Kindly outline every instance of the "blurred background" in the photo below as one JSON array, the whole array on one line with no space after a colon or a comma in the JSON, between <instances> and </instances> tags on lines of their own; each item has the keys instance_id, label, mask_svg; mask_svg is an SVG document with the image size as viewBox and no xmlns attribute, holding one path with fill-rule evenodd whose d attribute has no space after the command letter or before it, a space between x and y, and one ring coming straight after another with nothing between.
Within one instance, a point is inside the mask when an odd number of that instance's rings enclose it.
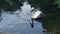
<instances>
[{"instance_id":1,"label":"blurred background","mask_svg":"<svg viewBox=\"0 0 60 34\"><path fill-rule=\"evenodd\" d=\"M60 0L0 0L0 30L1 34L7 34L7 33L11 34L60 34L60 11L59 13L60 9ZM34 21L34 28L30 28L32 27L30 26L31 24L30 25L31 20L30 14L29 16L27 13L27 12L31 11L32 7L34 7L34 9L38 9L42 12L44 13L44 15L43 19L38 18L40 19ZM8 32L6 33L4 32ZM34 11L35 11L36 10L34 10Z\"/></svg>"}]
</instances>

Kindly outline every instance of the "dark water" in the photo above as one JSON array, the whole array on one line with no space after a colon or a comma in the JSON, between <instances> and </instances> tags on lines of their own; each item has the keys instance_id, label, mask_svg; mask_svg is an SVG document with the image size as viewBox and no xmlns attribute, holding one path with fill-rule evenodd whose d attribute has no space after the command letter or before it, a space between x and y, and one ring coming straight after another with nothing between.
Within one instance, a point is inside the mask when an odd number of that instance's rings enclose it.
<instances>
[{"instance_id":1,"label":"dark water","mask_svg":"<svg viewBox=\"0 0 60 34\"><path fill-rule=\"evenodd\" d=\"M60 34L60 13L59 15L60 11L60 9L59 11L60 7L58 10L57 5L59 4L53 4L55 0L48 0L50 1L46 0L47 1L43 0L26 0L30 3L28 4L31 4L31 6L36 8L40 8L40 9L44 14L45 15L43 19L42 18L42 22L43 28L47 30L47 34Z\"/></svg>"}]
</instances>

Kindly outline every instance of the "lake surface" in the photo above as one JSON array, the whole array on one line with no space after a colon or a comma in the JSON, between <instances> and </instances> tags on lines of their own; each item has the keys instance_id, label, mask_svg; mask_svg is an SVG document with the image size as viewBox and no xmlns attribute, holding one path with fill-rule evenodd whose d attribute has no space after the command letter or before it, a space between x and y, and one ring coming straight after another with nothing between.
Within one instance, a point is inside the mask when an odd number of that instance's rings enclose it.
<instances>
[{"instance_id":1,"label":"lake surface","mask_svg":"<svg viewBox=\"0 0 60 34\"><path fill-rule=\"evenodd\" d=\"M34 21L34 28L31 28L31 24L29 23L31 23L31 19L30 15L27 14L30 13L31 9L31 7L28 3L27 5L27 2L24 2L22 8L21 6L21 10L19 9L18 9L12 14L9 12L4 12L3 10L2 14L1 19L2 17L2 21L0 21L0 32L8 32L12 34L47 34L43 32L44 28L43 30L42 23L38 22L39 21Z\"/></svg>"}]
</instances>

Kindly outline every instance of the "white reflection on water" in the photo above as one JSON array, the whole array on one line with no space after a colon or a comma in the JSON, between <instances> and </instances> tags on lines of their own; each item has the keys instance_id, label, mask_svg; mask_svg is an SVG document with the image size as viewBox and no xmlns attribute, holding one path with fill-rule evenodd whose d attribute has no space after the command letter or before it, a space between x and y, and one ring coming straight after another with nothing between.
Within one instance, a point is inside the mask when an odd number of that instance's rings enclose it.
<instances>
[{"instance_id":1,"label":"white reflection on water","mask_svg":"<svg viewBox=\"0 0 60 34\"><path fill-rule=\"evenodd\" d=\"M30 24L31 20L31 17L27 14L30 13L31 7L31 6L26 4L25 2L24 5L20 8L22 9L21 12L18 10L14 13L15 14L9 14L5 12L2 13L2 16L3 20L1 22L3 23L0 23L0 32L8 32L21 34L44 34L43 31L42 23L40 23L36 21L35 20L35 24L34 28L31 28ZM20 15L18 16L17 17L15 13L17 12L17 15Z\"/></svg>"}]
</instances>

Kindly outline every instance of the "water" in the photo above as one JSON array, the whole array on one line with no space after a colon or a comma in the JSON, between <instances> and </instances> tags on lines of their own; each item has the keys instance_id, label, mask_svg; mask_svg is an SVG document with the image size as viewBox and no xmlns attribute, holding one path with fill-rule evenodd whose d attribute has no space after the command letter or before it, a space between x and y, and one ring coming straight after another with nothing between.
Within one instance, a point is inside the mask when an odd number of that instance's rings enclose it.
<instances>
[{"instance_id":1,"label":"water","mask_svg":"<svg viewBox=\"0 0 60 34\"><path fill-rule=\"evenodd\" d=\"M11 12L2 12L2 16L1 16L3 20L0 22L0 32L8 32L12 34L46 34L42 31L44 30L42 26L42 23L38 22L39 21L34 21L34 28L31 28L31 24L30 24L31 22L31 18L29 14L31 10L31 6L25 2L24 4L23 2L23 6L21 8L22 10L17 9L19 10L15 10L17 11L12 14L9 13Z\"/></svg>"}]
</instances>

